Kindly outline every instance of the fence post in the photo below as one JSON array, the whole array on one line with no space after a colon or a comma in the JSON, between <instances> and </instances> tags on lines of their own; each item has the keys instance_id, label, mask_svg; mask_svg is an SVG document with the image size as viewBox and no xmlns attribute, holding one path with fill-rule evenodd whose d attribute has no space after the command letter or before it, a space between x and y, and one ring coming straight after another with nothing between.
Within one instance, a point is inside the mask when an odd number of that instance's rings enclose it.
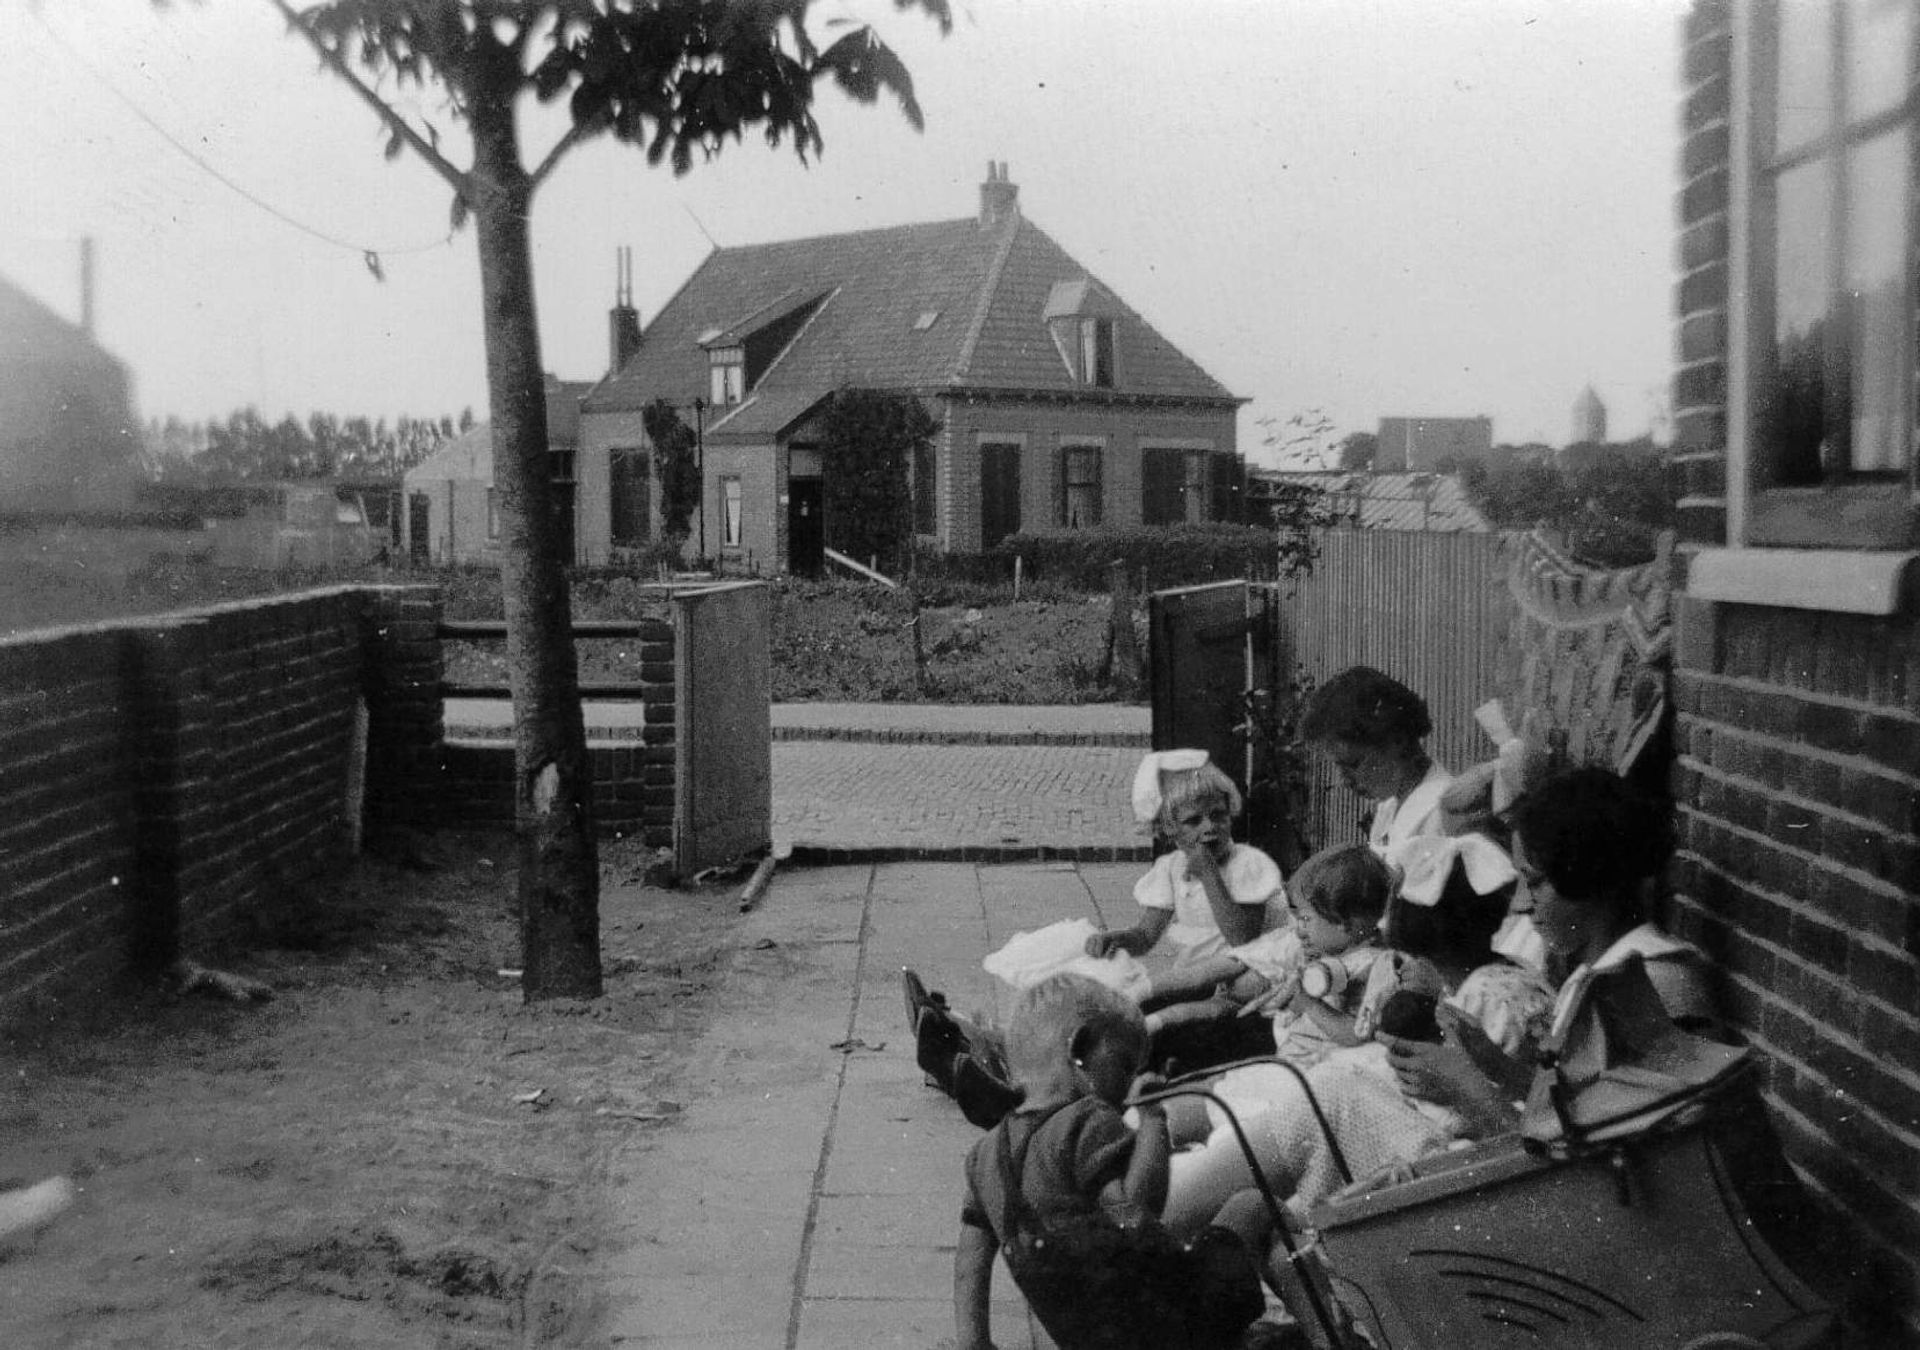
<instances>
[{"instance_id":1,"label":"fence post","mask_svg":"<svg viewBox=\"0 0 1920 1350\"><path fill-rule=\"evenodd\" d=\"M1133 619L1133 592L1128 568L1124 562L1116 561L1110 565L1109 576L1111 603L1107 656L1108 675L1118 695L1129 702L1138 698L1140 685L1140 659Z\"/></svg>"}]
</instances>

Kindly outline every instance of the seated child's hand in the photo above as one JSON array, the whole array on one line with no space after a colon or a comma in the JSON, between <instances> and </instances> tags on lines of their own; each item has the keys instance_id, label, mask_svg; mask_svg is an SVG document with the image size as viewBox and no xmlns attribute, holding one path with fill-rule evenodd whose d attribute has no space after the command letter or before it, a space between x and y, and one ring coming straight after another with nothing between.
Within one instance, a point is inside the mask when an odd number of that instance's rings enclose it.
<instances>
[{"instance_id":1,"label":"seated child's hand","mask_svg":"<svg viewBox=\"0 0 1920 1350\"><path fill-rule=\"evenodd\" d=\"M1089 956L1099 959L1104 959L1120 951L1139 957L1146 949L1147 945L1140 934L1132 929L1098 931L1087 938L1085 950Z\"/></svg>"},{"instance_id":2,"label":"seated child's hand","mask_svg":"<svg viewBox=\"0 0 1920 1350\"><path fill-rule=\"evenodd\" d=\"M1401 1161L1388 1164L1344 1187L1334 1195L1336 1199L1360 1195L1413 1180L1418 1174L1414 1163Z\"/></svg>"}]
</instances>

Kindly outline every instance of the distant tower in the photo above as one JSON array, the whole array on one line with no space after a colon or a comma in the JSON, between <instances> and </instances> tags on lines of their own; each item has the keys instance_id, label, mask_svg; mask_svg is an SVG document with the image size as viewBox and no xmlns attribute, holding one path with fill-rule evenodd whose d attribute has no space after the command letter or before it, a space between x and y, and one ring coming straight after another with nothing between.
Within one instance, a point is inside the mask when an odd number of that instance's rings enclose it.
<instances>
[{"instance_id":1,"label":"distant tower","mask_svg":"<svg viewBox=\"0 0 1920 1350\"><path fill-rule=\"evenodd\" d=\"M1606 409L1591 385L1583 388L1572 404L1570 444L1603 443L1607 440L1607 418Z\"/></svg>"}]
</instances>

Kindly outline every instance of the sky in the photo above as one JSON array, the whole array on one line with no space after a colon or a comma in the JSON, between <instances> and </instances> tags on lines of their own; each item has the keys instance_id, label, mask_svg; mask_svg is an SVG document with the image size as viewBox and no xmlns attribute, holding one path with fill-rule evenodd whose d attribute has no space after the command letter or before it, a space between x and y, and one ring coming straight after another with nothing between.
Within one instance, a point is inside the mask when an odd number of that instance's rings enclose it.
<instances>
[{"instance_id":1,"label":"sky","mask_svg":"<svg viewBox=\"0 0 1920 1350\"><path fill-rule=\"evenodd\" d=\"M809 164L752 136L681 177L608 140L581 145L540 192L532 221L544 367L568 380L603 376L618 247L633 249L635 301L647 323L714 247L974 215L988 161L1005 161L1025 215L1247 404L1240 447L1268 459L1267 438L1294 420L1371 431L1383 416L1491 416L1495 442L1567 441L1575 396L1590 384L1608 409L1610 437L1663 436L1672 357L1681 0L956 0L952 33L881 0L818 0L816 16L870 18L912 71L927 125L917 134L889 102L864 108L828 93L818 108L825 150ZM375 116L289 34L267 0L0 0L0 273L71 321L81 318L80 239L95 240L95 334L132 372L141 416L219 417L250 404L264 414L486 415L479 279L472 229L449 232L450 190L411 153L389 161ZM458 125L431 93L404 90L402 104L435 124L455 160L465 161ZM560 129L547 109L526 130L530 163Z\"/></svg>"}]
</instances>

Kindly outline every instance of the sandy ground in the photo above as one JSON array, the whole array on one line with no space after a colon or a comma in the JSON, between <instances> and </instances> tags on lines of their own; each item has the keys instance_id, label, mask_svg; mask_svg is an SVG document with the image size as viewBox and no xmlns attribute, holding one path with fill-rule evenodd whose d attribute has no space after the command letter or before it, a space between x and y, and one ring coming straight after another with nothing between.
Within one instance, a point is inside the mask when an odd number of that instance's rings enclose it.
<instances>
[{"instance_id":1,"label":"sandy ground","mask_svg":"<svg viewBox=\"0 0 1920 1350\"><path fill-rule=\"evenodd\" d=\"M609 998L526 1006L509 968L517 965L509 838L438 835L404 863L370 859L287 898L238 949L204 955L276 988L272 1003L244 1006L141 988L119 993L59 1027L17 1031L0 1049L0 1188L63 1172L79 1182L79 1203L39 1238L0 1252L0 1345L25 1348L354 1347L363 1349L565 1346L604 1340L595 1273L613 1229L601 1180L617 1147L680 1112L675 1085L711 1008L705 996L730 957L738 886L668 892L640 887L641 853L603 847L603 955Z\"/></svg>"}]
</instances>

